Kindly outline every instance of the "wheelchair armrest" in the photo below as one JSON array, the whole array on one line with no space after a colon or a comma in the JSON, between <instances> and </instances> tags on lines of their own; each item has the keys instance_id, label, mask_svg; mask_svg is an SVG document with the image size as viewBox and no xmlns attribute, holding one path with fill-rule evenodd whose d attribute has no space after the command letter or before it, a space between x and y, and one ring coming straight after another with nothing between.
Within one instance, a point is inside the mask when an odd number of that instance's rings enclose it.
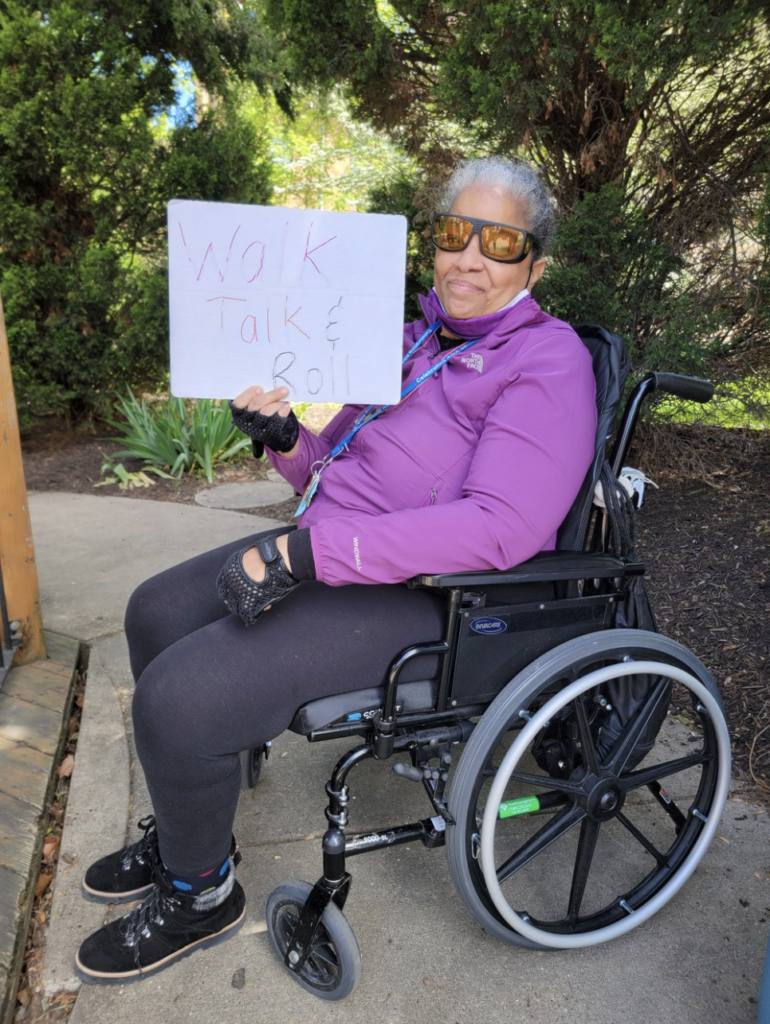
<instances>
[{"instance_id":1,"label":"wheelchair armrest","mask_svg":"<svg viewBox=\"0 0 770 1024\"><path fill-rule=\"evenodd\" d=\"M507 570L491 570L416 576L407 582L411 588L470 588L489 585L603 578L618 578L644 574L644 567L641 563L628 561L609 554L571 551L541 552L529 560Z\"/></svg>"}]
</instances>

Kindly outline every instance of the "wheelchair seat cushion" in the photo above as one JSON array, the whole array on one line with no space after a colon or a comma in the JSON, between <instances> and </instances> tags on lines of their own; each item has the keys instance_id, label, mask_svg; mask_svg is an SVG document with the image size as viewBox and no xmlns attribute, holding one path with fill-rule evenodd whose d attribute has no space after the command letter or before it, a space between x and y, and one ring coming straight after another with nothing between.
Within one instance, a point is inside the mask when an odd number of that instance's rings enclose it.
<instances>
[{"instance_id":1,"label":"wheelchair seat cushion","mask_svg":"<svg viewBox=\"0 0 770 1024\"><path fill-rule=\"evenodd\" d=\"M341 694L320 698L304 705L296 713L289 727L290 730L301 735L306 735L333 724L348 722L354 724L370 719L383 704L384 696L384 686L375 686ZM438 685L437 679L399 683L397 709L404 714L433 709Z\"/></svg>"}]
</instances>

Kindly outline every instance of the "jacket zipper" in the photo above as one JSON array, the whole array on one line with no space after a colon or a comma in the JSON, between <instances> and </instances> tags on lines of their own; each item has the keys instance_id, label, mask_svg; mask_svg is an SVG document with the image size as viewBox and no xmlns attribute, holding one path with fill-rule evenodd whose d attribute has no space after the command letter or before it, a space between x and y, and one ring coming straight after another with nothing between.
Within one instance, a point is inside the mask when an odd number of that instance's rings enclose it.
<instances>
[{"instance_id":1,"label":"jacket zipper","mask_svg":"<svg viewBox=\"0 0 770 1024\"><path fill-rule=\"evenodd\" d=\"M437 488L431 488L430 497L430 504L434 506L437 502Z\"/></svg>"}]
</instances>

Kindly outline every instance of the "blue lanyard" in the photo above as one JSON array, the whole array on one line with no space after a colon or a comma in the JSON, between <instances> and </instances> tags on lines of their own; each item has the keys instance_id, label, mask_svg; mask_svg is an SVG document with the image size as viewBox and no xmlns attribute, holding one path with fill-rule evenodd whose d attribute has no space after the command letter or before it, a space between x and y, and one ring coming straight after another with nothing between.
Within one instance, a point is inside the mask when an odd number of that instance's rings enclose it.
<instances>
[{"instance_id":1,"label":"blue lanyard","mask_svg":"<svg viewBox=\"0 0 770 1024\"><path fill-rule=\"evenodd\" d=\"M378 408L370 404L357 419L349 433L331 449L324 459L315 462L311 468L313 473L310 483L293 517L299 517L307 509L317 490L323 470L348 447L350 442L360 429L380 416L392 406L387 404ZM440 371L447 362L467 349L480 339L476 338L468 341L457 348L446 353L439 362L421 373L416 379L402 389L401 396L402 402L428 379ZM440 321L436 320L420 337L402 359L402 367L414 353L425 344L430 337L440 328Z\"/></svg>"}]
</instances>

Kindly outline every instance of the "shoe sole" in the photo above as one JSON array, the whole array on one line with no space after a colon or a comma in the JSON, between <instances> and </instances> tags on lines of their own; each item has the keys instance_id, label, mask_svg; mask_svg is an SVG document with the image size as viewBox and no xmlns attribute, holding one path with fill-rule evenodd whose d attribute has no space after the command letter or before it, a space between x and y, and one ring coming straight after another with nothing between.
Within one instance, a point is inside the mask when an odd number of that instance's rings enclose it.
<instances>
[{"instance_id":1,"label":"shoe sole","mask_svg":"<svg viewBox=\"0 0 770 1024\"><path fill-rule=\"evenodd\" d=\"M114 904L118 905L137 901L143 899L153 891L154 883L132 891L117 893L104 892L91 889L85 882L81 882L81 893L83 897L91 902L106 904Z\"/></svg>"},{"instance_id":2,"label":"shoe sole","mask_svg":"<svg viewBox=\"0 0 770 1024\"><path fill-rule=\"evenodd\" d=\"M143 969L121 974L109 974L101 972L90 971L81 964L78 953L75 959L75 965L76 973L83 982L90 984L126 984L137 981L156 974L196 951L216 945L227 940L239 930L245 921L245 906L239 918L226 928L215 934L196 941L179 951Z\"/></svg>"}]
</instances>

